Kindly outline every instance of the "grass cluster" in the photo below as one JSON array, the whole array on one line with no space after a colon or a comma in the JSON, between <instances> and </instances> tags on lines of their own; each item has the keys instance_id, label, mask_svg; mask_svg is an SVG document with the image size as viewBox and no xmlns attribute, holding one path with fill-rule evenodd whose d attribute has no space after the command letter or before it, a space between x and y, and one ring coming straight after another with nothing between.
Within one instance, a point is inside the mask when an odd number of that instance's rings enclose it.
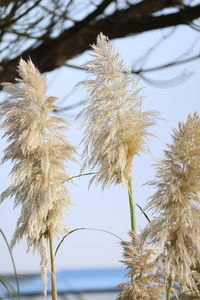
<instances>
[{"instance_id":1,"label":"grass cluster","mask_svg":"<svg viewBox=\"0 0 200 300\"><path fill-rule=\"evenodd\" d=\"M145 209L151 209L156 216L142 232L137 232L134 196L132 182L132 166L135 155L140 155L146 148L146 137L151 135L150 127L155 124L159 116L159 112L143 110L143 101L136 80L132 80L132 74L127 71L119 53L102 33L98 35L96 44L92 46L94 51L90 61L85 65L94 78L80 83L89 96L85 106L79 116L83 120L84 134L82 142L84 149L82 157L82 171L88 168L91 176L90 184L98 183L103 189L113 184L121 184L127 187L131 221L130 242L122 241L123 253L123 262L128 269L128 281L121 285L122 290L118 297L119 300L169 300L179 293L186 293L197 298L199 297L200 276L198 269L200 262L200 149L200 118L198 114L189 115L185 123L181 123L172 133L172 141L164 152L164 157L156 166L156 178L149 183L156 189ZM30 60L26 62L21 60L18 67L19 78L16 84L4 83L4 90L9 96L0 106L1 125L7 137L8 146L5 150L3 161L11 160L14 164L11 174L11 184L0 196L1 203L7 197L14 197L16 205L21 205L21 212L11 244L12 248L22 237L27 239L28 250L37 250L40 254L44 293L46 295L47 269L50 264L52 279L52 299L57 300L56 273L54 259L63 240L70 233L64 224L65 211L71 203L69 192L64 183L72 178L66 172L66 163L70 160L74 160L75 149L66 138L64 131L69 124L65 119L51 114L56 108L56 97L46 97L46 80ZM64 237L55 252L53 244L55 237Z\"/></svg>"}]
</instances>

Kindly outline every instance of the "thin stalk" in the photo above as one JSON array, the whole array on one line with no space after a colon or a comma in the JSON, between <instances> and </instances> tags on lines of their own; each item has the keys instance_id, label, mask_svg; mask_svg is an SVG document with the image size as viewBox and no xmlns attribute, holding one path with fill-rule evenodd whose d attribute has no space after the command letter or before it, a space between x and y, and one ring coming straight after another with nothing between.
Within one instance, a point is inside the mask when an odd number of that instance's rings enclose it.
<instances>
[{"instance_id":1,"label":"thin stalk","mask_svg":"<svg viewBox=\"0 0 200 300\"><path fill-rule=\"evenodd\" d=\"M97 174L97 172L92 172L88 173L85 173L73 176L62 182L63 183L64 183L71 180L75 178L80 178L78 177L86 176L90 175Z\"/></svg>"},{"instance_id":2,"label":"thin stalk","mask_svg":"<svg viewBox=\"0 0 200 300\"><path fill-rule=\"evenodd\" d=\"M80 178L78 177L86 176L90 175L97 174L97 172L91 172L89 173L85 173L73 176L67 179L66 181L69 181L75 178Z\"/></svg>"},{"instance_id":3,"label":"thin stalk","mask_svg":"<svg viewBox=\"0 0 200 300\"><path fill-rule=\"evenodd\" d=\"M171 289L171 285L172 283L171 278L169 278L167 279L166 288L166 300L170 300Z\"/></svg>"},{"instance_id":4,"label":"thin stalk","mask_svg":"<svg viewBox=\"0 0 200 300\"><path fill-rule=\"evenodd\" d=\"M14 271L15 278L16 282L17 290L17 296L18 300L22 299L21 298L20 296L20 292L19 281L18 276L15 263L11 248L10 247L10 246L6 237L3 231L2 230L1 228L0 231L0 232L4 239L8 249L11 259Z\"/></svg>"},{"instance_id":5,"label":"thin stalk","mask_svg":"<svg viewBox=\"0 0 200 300\"><path fill-rule=\"evenodd\" d=\"M137 206L143 214L149 223L151 223L151 221L147 214L145 212L140 205L136 204Z\"/></svg>"},{"instance_id":6,"label":"thin stalk","mask_svg":"<svg viewBox=\"0 0 200 300\"><path fill-rule=\"evenodd\" d=\"M64 235L62 239L59 243L56 249L54 257L54 259L61 245L64 241L66 237L73 233L77 231L83 230L96 231L107 233L117 238L122 242L123 241L122 238L121 238L117 235L113 233L106 230L99 229L93 228L86 228L82 227L84 228L77 228L73 230L72 230L65 235Z\"/></svg>"},{"instance_id":7,"label":"thin stalk","mask_svg":"<svg viewBox=\"0 0 200 300\"><path fill-rule=\"evenodd\" d=\"M133 190L132 177L130 177L128 183L128 187L129 203L130 209L131 225L131 230L135 232L136 232L136 223L135 206Z\"/></svg>"},{"instance_id":8,"label":"thin stalk","mask_svg":"<svg viewBox=\"0 0 200 300\"><path fill-rule=\"evenodd\" d=\"M54 252L53 248L54 250L53 243L53 224L51 224L49 230L49 239L50 251L51 267L51 288L52 300L57 300L57 296L56 279L56 274L54 258Z\"/></svg>"},{"instance_id":9,"label":"thin stalk","mask_svg":"<svg viewBox=\"0 0 200 300\"><path fill-rule=\"evenodd\" d=\"M9 298L14 299L13 293L14 295L15 293L15 291L10 283L4 279L5 278L0 277L0 283L4 286L8 293L9 297ZM1 299L6 298L6 295L5 297L1 297Z\"/></svg>"}]
</instances>

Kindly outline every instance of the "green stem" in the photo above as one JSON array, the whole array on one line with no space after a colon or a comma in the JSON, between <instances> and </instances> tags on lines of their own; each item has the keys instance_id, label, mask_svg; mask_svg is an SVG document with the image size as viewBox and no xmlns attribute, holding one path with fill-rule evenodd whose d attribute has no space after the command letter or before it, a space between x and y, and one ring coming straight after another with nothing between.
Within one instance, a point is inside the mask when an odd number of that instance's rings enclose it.
<instances>
[{"instance_id":1,"label":"green stem","mask_svg":"<svg viewBox=\"0 0 200 300\"><path fill-rule=\"evenodd\" d=\"M166 300L170 300L171 288L172 282L171 278L169 278L167 279L166 288Z\"/></svg>"},{"instance_id":2,"label":"green stem","mask_svg":"<svg viewBox=\"0 0 200 300\"><path fill-rule=\"evenodd\" d=\"M80 178L78 177L86 176L90 175L97 174L97 172L89 172L91 173L86 173L73 176L62 182L63 183L64 183L71 180L75 178Z\"/></svg>"},{"instance_id":3,"label":"green stem","mask_svg":"<svg viewBox=\"0 0 200 300\"><path fill-rule=\"evenodd\" d=\"M83 228L77 228L73 230L72 230L65 235L64 235L62 239L59 243L57 247L55 252L54 257L55 258L58 251L61 245L67 236L68 236L73 233L77 231L83 230L96 231L107 233L117 238L122 242L123 241L122 238L121 238L117 235L109 231L100 229L92 228L87 228L81 227Z\"/></svg>"},{"instance_id":4,"label":"green stem","mask_svg":"<svg viewBox=\"0 0 200 300\"><path fill-rule=\"evenodd\" d=\"M134 196L133 192L132 177L130 177L128 183L128 187L129 203L130 209L131 225L131 230L135 232L136 232L136 224L135 207Z\"/></svg>"},{"instance_id":5,"label":"green stem","mask_svg":"<svg viewBox=\"0 0 200 300\"><path fill-rule=\"evenodd\" d=\"M19 281L17 272L14 259L11 248L10 247L7 239L3 231L2 230L1 228L0 231L0 232L4 239L8 249L11 259L14 271L15 278L16 282L17 290L17 296L18 300L20 300L21 299L20 294L20 292Z\"/></svg>"},{"instance_id":6,"label":"green stem","mask_svg":"<svg viewBox=\"0 0 200 300\"><path fill-rule=\"evenodd\" d=\"M57 300L57 296L56 279L56 274L54 258L53 241L53 224L50 225L49 234L49 240L50 250L51 266L51 286L52 300Z\"/></svg>"},{"instance_id":7,"label":"green stem","mask_svg":"<svg viewBox=\"0 0 200 300\"><path fill-rule=\"evenodd\" d=\"M143 214L149 223L151 223L151 221L147 214L145 212L140 205L136 204L136 205L140 210Z\"/></svg>"}]
</instances>

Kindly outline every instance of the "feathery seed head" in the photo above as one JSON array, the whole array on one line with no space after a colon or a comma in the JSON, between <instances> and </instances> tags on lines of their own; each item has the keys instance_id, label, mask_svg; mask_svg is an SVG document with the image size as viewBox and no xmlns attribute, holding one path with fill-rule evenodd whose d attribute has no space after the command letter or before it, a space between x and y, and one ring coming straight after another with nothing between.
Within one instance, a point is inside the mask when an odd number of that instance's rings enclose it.
<instances>
[{"instance_id":1,"label":"feathery seed head","mask_svg":"<svg viewBox=\"0 0 200 300\"><path fill-rule=\"evenodd\" d=\"M130 232L131 242L121 242L124 249L124 260L122 261L127 267L130 271L127 275L132 281L120 285L123 289L118 298L118 300L161 300L165 287L162 281L159 279L158 274L157 265L155 260L155 256L156 252L154 249L148 249L147 246L142 238L132 231Z\"/></svg>"},{"instance_id":2,"label":"feathery seed head","mask_svg":"<svg viewBox=\"0 0 200 300\"><path fill-rule=\"evenodd\" d=\"M188 116L186 123L180 123L178 130L174 130L172 137L173 143L168 145L168 149L165 152L165 157L157 166L156 180L150 183L157 189L147 207L152 209L160 214L145 230L143 234L145 239L146 236L150 241L159 245L161 250L159 257L160 263L166 278L170 278L174 281L178 281L184 290L192 290L197 291L197 279L198 275L195 269L200 260L200 210L199 206L200 200L200 130L200 116L196 113Z\"/></svg>"},{"instance_id":3,"label":"feathery seed head","mask_svg":"<svg viewBox=\"0 0 200 300\"><path fill-rule=\"evenodd\" d=\"M15 205L21 204L21 214L18 220L16 230L13 237L12 246L21 238L26 237L29 248L36 249L41 253L41 264L45 292L46 288L48 254L46 246L50 224L54 223L54 236L58 236L66 231L65 225L63 223L65 215L65 208L71 204L69 192L63 184L69 177L66 173L65 168L65 160L72 160L75 149L62 133L68 123L63 119L49 114L56 108L55 103L56 97L46 97L46 79L39 72L30 60L27 62L21 59L19 64L18 71L21 78L17 80L18 84L6 83L3 84L4 89L9 95L8 101L4 102L0 108L0 114L4 120L2 126L5 130L5 134L8 138L9 145L5 150L3 161L11 160L15 163L11 173L12 184L1 195L1 201L10 196L15 196Z\"/></svg>"},{"instance_id":4,"label":"feathery seed head","mask_svg":"<svg viewBox=\"0 0 200 300\"><path fill-rule=\"evenodd\" d=\"M90 73L94 74L95 79L82 82L84 86L85 91L90 93L90 97L87 106L81 113L85 119L85 134L83 140L85 147L83 157L85 162L83 167L90 166L97 169L97 173L92 180L96 180L104 186L108 184L121 182L127 184L128 180L131 176L132 162L134 156L144 150L145 141L145 137L151 134L146 130L149 126L154 124L156 113L151 111L142 112L141 108L142 104L142 99L139 95L140 88L136 88L136 81L132 80L131 74L125 71L125 67L118 52L110 43L108 39L101 33L97 38L97 44L92 46L94 52L91 60L86 65Z\"/></svg>"}]
</instances>

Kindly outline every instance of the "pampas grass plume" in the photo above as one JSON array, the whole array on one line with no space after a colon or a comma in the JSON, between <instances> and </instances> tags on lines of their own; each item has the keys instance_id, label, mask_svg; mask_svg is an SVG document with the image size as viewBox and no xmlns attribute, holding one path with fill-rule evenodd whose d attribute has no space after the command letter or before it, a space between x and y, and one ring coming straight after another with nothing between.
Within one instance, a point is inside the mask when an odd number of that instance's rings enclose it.
<instances>
[{"instance_id":1,"label":"pampas grass plume","mask_svg":"<svg viewBox=\"0 0 200 300\"><path fill-rule=\"evenodd\" d=\"M127 184L131 174L133 157L140 154L144 149L146 135L147 136L151 134L146 129L155 122L156 113L152 111L143 112L141 108L142 104L142 99L139 95L140 90L137 86L137 81L132 79L132 75L128 72L125 72L125 67L119 53L110 43L107 37L102 34L98 35L96 45L92 46L94 52L91 60L86 65L88 71L94 75L94 79L82 82L85 91L89 92L90 96L87 105L81 114L85 120L84 125L85 131L83 141L85 148L83 155L84 163L84 168L89 166L98 173L92 179L103 186L115 183L122 183Z\"/></svg>"},{"instance_id":2,"label":"pampas grass plume","mask_svg":"<svg viewBox=\"0 0 200 300\"><path fill-rule=\"evenodd\" d=\"M158 276L157 264L155 260L156 250L148 248L143 239L134 232L130 231L131 242L127 242L123 241L122 244L124 250L123 254L124 258L122 262L126 265L129 271L127 275L130 279L130 281L126 283L120 285L123 289L117 299L120 300L158 300L162 299L165 287L162 280Z\"/></svg>"},{"instance_id":3,"label":"pampas grass plume","mask_svg":"<svg viewBox=\"0 0 200 300\"><path fill-rule=\"evenodd\" d=\"M15 198L15 205L21 204L21 214L18 220L12 243L13 247L16 242L25 237L28 244L28 249L38 250L41 256L41 262L44 290L46 293L47 269L49 258L47 247L48 232L51 224L53 224L54 231L53 235L56 237L64 233L67 229L63 222L65 215L65 210L71 203L69 192L63 183L69 178L65 170L65 162L72 159L76 149L71 145L62 132L69 125L63 118L51 115L52 111L57 108L55 105L56 97L46 97L46 79L39 72L31 61L26 62L21 59L18 68L18 72L21 78L17 79L18 84L6 83L3 84L3 91L9 94L8 100L3 103L0 108L0 114L4 120L2 126L5 130L5 136L7 136L9 145L5 150L3 161L11 160L14 164L11 174L11 185L1 194L1 201L10 196Z\"/></svg>"},{"instance_id":4,"label":"pampas grass plume","mask_svg":"<svg viewBox=\"0 0 200 300\"><path fill-rule=\"evenodd\" d=\"M147 208L152 209L154 213L160 214L155 218L145 230L143 234L144 238L148 238L150 242L154 243L161 249L159 255L160 265L166 279L170 278L172 282L177 281L180 285L183 291L191 292L193 291L198 294L198 285L200 281L199 273L195 269L200 263L200 191L200 116L195 112L193 115L189 115L185 123L179 123L178 129L175 129L172 136L173 142L169 144L165 153L165 157L157 165L156 179L150 183L157 190L151 198Z\"/></svg>"}]
</instances>

